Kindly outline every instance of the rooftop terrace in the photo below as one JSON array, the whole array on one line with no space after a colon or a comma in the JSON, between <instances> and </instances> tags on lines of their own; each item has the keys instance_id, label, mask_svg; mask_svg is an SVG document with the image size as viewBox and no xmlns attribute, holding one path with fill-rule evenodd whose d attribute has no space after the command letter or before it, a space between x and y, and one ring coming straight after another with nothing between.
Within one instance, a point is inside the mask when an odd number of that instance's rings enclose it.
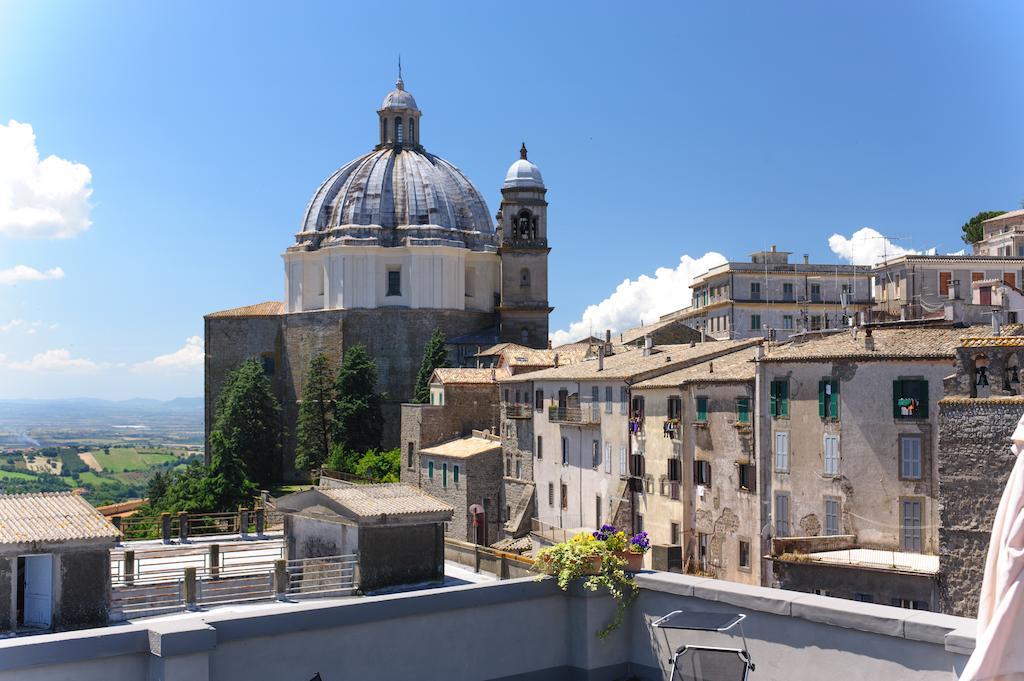
<instances>
[{"instance_id":1,"label":"rooftop terrace","mask_svg":"<svg viewBox=\"0 0 1024 681\"><path fill-rule=\"evenodd\" d=\"M666 573L644 573L637 576L640 592L623 625L604 641L595 636L615 609L609 597L577 590L561 593L552 580L519 579L355 599L261 605L235 610L216 610L178 618L127 623L121 626L0 641L0 681L37 681L72 678L78 681L161 679L165 681L308 681L318 672L324 681L355 678L390 679L621 679L662 679L671 649L685 642L727 646L739 643L725 634L697 632L652 635L651 621L673 610L744 613L747 642L756 668L750 679L818 680L824 678L954 680L974 646L974 620Z\"/></svg>"}]
</instances>

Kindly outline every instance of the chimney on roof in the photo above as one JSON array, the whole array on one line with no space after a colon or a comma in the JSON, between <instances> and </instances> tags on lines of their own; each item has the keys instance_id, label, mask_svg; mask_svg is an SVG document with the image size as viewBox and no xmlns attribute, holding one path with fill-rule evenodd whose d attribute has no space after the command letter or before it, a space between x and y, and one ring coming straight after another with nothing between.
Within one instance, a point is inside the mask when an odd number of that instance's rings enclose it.
<instances>
[{"instance_id":1,"label":"chimney on roof","mask_svg":"<svg viewBox=\"0 0 1024 681\"><path fill-rule=\"evenodd\" d=\"M653 338L650 334L646 334L644 338L643 356L650 356L653 350L654 345Z\"/></svg>"},{"instance_id":2,"label":"chimney on roof","mask_svg":"<svg viewBox=\"0 0 1024 681\"><path fill-rule=\"evenodd\" d=\"M872 330L871 328L866 328L864 338L864 346L867 351L875 351L875 346Z\"/></svg>"},{"instance_id":3,"label":"chimney on roof","mask_svg":"<svg viewBox=\"0 0 1024 681\"><path fill-rule=\"evenodd\" d=\"M611 343L611 333L610 329L606 329L605 340L606 345Z\"/></svg>"},{"instance_id":4,"label":"chimney on roof","mask_svg":"<svg viewBox=\"0 0 1024 681\"><path fill-rule=\"evenodd\" d=\"M777 247L776 245L772 245L771 248L771 252L773 253L777 252Z\"/></svg>"},{"instance_id":5,"label":"chimney on roof","mask_svg":"<svg viewBox=\"0 0 1024 681\"><path fill-rule=\"evenodd\" d=\"M552 349L553 345L552 346L552 341L549 337L547 344L547 348L550 349Z\"/></svg>"},{"instance_id":6,"label":"chimney on roof","mask_svg":"<svg viewBox=\"0 0 1024 681\"><path fill-rule=\"evenodd\" d=\"M759 361L763 359L764 355L764 351L762 343L758 343L755 347L755 353L754 357L755 361Z\"/></svg>"},{"instance_id":7,"label":"chimney on roof","mask_svg":"<svg viewBox=\"0 0 1024 681\"><path fill-rule=\"evenodd\" d=\"M992 309L991 326L991 334L996 337L1000 336L1001 330L1001 311L997 309Z\"/></svg>"},{"instance_id":8,"label":"chimney on roof","mask_svg":"<svg viewBox=\"0 0 1024 681\"><path fill-rule=\"evenodd\" d=\"M605 350L605 346L600 346L598 350L598 371L604 371Z\"/></svg>"},{"instance_id":9,"label":"chimney on roof","mask_svg":"<svg viewBox=\"0 0 1024 681\"><path fill-rule=\"evenodd\" d=\"M553 357L553 364L554 368L558 368L559 364L559 354L555 353Z\"/></svg>"},{"instance_id":10,"label":"chimney on roof","mask_svg":"<svg viewBox=\"0 0 1024 681\"><path fill-rule=\"evenodd\" d=\"M711 362L709 362L709 373L713 373L714 372L713 361Z\"/></svg>"},{"instance_id":11,"label":"chimney on roof","mask_svg":"<svg viewBox=\"0 0 1024 681\"><path fill-rule=\"evenodd\" d=\"M491 368L491 381L494 382L496 381L496 370L493 368Z\"/></svg>"},{"instance_id":12,"label":"chimney on roof","mask_svg":"<svg viewBox=\"0 0 1024 681\"><path fill-rule=\"evenodd\" d=\"M807 265L809 264L809 255L807 254L803 254L803 262L806 266Z\"/></svg>"}]
</instances>

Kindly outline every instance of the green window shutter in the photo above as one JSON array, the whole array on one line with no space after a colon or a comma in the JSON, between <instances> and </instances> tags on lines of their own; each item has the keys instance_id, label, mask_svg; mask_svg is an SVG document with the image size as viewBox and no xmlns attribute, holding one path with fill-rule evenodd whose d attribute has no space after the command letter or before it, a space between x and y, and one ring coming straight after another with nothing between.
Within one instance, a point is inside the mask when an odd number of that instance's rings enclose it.
<instances>
[{"instance_id":1,"label":"green window shutter","mask_svg":"<svg viewBox=\"0 0 1024 681\"><path fill-rule=\"evenodd\" d=\"M770 385L770 413L773 417L778 415L777 410L777 381L772 381Z\"/></svg>"},{"instance_id":2,"label":"green window shutter","mask_svg":"<svg viewBox=\"0 0 1024 681\"><path fill-rule=\"evenodd\" d=\"M737 398L737 410L739 423L749 423L749 402L748 398Z\"/></svg>"},{"instance_id":3,"label":"green window shutter","mask_svg":"<svg viewBox=\"0 0 1024 681\"><path fill-rule=\"evenodd\" d=\"M459 465L454 465L453 470L453 482L458 483L459 481L459 477L460 469Z\"/></svg>"},{"instance_id":4,"label":"green window shutter","mask_svg":"<svg viewBox=\"0 0 1024 681\"><path fill-rule=\"evenodd\" d=\"M789 400L788 389L789 385L788 380L780 381L781 396L780 394L781 404L781 416L785 417L789 417Z\"/></svg>"},{"instance_id":5,"label":"green window shutter","mask_svg":"<svg viewBox=\"0 0 1024 681\"><path fill-rule=\"evenodd\" d=\"M840 400L839 395L840 387L840 383L839 379L832 379L831 385L830 415L832 419L837 420L839 419L839 406Z\"/></svg>"},{"instance_id":6,"label":"green window shutter","mask_svg":"<svg viewBox=\"0 0 1024 681\"><path fill-rule=\"evenodd\" d=\"M706 422L708 418L707 408L708 404L708 401L706 397L696 397L697 421L700 422Z\"/></svg>"},{"instance_id":7,"label":"green window shutter","mask_svg":"<svg viewBox=\"0 0 1024 681\"><path fill-rule=\"evenodd\" d=\"M428 477L429 479L433 479L434 475L434 463L435 462L432 461L428 462Z\"/></svg>"},{"instance_id":8,"label":"green window shutter","mask_svg":"<svg viewBox=\"0 0 1024 681\"><path fill-rule=\"evenodd\" d=\"M893 380L893 392L892 405L894 418L900 418L901 414L900 410L899 401L901 397L902 382L899 380Z\"/></svg>"},{"instance_id":9,"label":"green window shutter","mask_svg":"<svg viewBox=\"0 0 1024 681\"><path fill-rule=\"evenodd\" d=\"M827 383L825 380L820 380L818 387L818 395L819 417L823 419L826 418L825 392Z\"/></svg>"}]
</instances>

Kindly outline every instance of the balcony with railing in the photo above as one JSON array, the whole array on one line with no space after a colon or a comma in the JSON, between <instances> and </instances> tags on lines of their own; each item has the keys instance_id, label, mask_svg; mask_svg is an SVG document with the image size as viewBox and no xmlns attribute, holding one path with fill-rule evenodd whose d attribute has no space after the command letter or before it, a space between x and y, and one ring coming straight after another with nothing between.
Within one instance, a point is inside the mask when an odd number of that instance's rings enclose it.
<instances>
[{"instance_id":1,"label":"balcony with railing","mask_svg":"<svg viewBox=\"0 0 1024 681\"><path fill-rule=\"evenodd\" d=\"M550 405L548 409L549 422L575 425L599 425L601 421L601 412L599 402L589 400L577 401L571 399L562 404Z\"/></svg>"},{"instance_id":2,"label":"balcony with railing","mask_svg":"<svg viewBox=\"0 0 1024 681\"><path fill-rule=\"evenodd\" d=\"M506 403L504 406L505 417L511 419L527 419L532 418L532 410L531 405L522 403Z\"/></svg>"}]
</instances>

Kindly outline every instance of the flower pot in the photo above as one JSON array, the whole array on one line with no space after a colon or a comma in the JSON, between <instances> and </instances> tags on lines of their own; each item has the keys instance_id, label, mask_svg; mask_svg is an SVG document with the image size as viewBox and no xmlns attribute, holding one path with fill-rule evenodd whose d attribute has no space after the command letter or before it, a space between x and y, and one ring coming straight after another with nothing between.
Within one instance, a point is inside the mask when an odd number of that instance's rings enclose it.
<instances>
[{"instance_id":1,"label":"flower pot","mask_svg":"<svg viewBox=\"0 0 1024 681\"><path fill-rule=\"evenodd\" d=\"M583 574L588 575L596 575L600 574L602 565L602 557L599 555L589 556L589 565L584 569Z\"/></svg>"},{"instance_id":2,"label":"flower pot","mask_svg":"<svg viewBox=\"0 0 1024 681\"><path fill-rule=\"evenodd\" d=\"M628 572L638 572L642 570L643 557L643 553L635 553L628 551L618 551L614 555L625 562L624 570Z\"/></svg>"}]
</instances>

